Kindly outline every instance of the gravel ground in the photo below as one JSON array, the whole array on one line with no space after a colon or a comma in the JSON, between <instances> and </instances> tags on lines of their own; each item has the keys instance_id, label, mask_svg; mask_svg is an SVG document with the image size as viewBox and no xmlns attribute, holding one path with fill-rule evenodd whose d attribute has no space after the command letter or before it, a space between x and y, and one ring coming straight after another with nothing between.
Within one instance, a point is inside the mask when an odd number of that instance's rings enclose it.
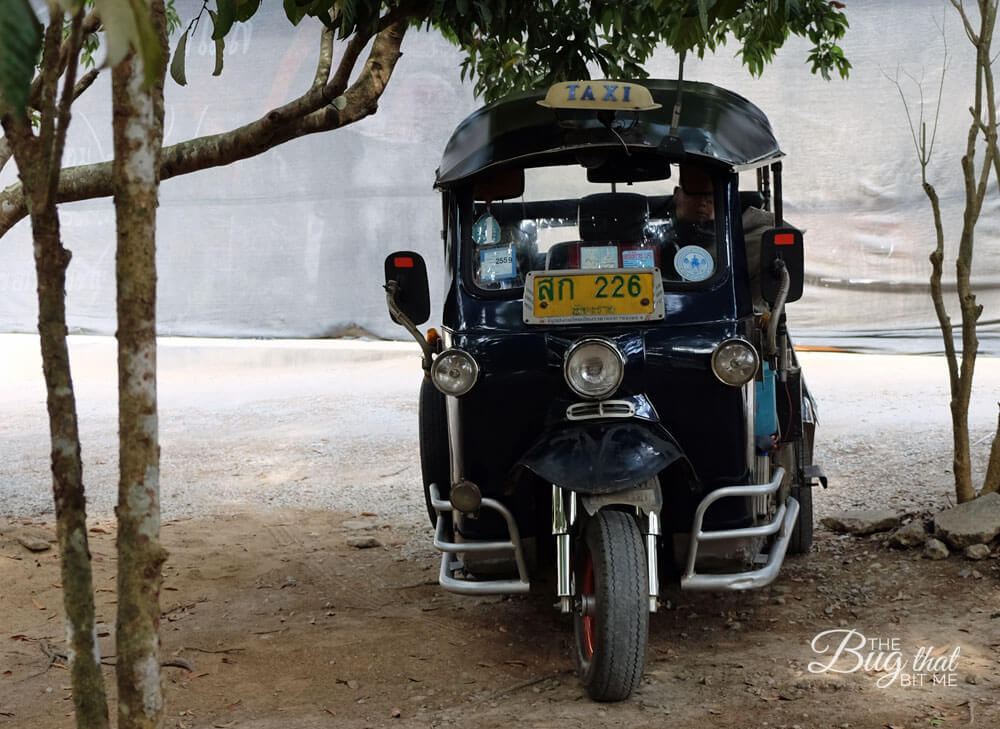
<instances>
[{"instance_id":1,"label":"gravel ground","mask_svg":"<svg viewBox=\"0 0 1000 729\"><path fill-rule=\"evenodd\" d=\"M166 520L202 515L222 515L247 506L334 509L347 512L375 511L419 520L422 506L416 439L416 395L421 375L415 344L350 340L289 341L162 339L159 347L163 515ZM910 513L946 507L951 500L951 446L946 364L941 357L802 353L803 367L820 411L816 458L830 476L831 488L816 497L817 519L831 510L879 505ZM36 336L0 334L0 516L36 515L51 512L47 418ZM115 342L111 337L71 337L72 364L78 403L89 513L99 518L111 516L116 498L117 470ZM977 480L986 461L1000 393L1000 358L979 358L970 418Z\"/></svg>"},{"instance_id":2,"label":"gravel ground","mask_svg":"<svg viewBox=\"0 0 1000 729\"><path fill-rule=\"evenodd\" d=\"M486 729L524 726L747 729L1000 726L1000 612L999 560L922 559L920 551L887 549L884 535L842 538L819 525L811 554L788 559L777 582L762 590L739 593L684 592L673 580L663 584L663 608L651 618L645 675L631 700L599 707L586 700L573 671L570 620L552 609L552 583L542 576L530 595L466 597L441 590L419 482L415 400L421 375L415 345L348 341L291 342L163 340L159 349L164 543L170 554L164 569L161 632L164 654L183 657L198 668L165 668L165 692L171 729L244 728L444 729L470 724ZM29 554L17 537L28 531L54 543L44 392L34 336L0 336L0 587L0 726L71 729L66 674L50 655L62 638L59 556L55 550ZM946 367L941 358L809 353L802 356L811 389L821 405L817 455L830 477L830 490L816 494L817 518L839 508L885 506L910 514L947 507L952 489ZM116 442L114 340L81 336L72 340L89 508L99 637L103 655L114 654ZM812 643L821 631L851 629L900 649L905 675L924 676L915 664L920 651L960 655L954 670L881 688L883 669L814 673L806 667L819 656ZM972 416L976 464L984 465L1000 390L1000 359L981 359Z\"/></svg>"}]
</instances>

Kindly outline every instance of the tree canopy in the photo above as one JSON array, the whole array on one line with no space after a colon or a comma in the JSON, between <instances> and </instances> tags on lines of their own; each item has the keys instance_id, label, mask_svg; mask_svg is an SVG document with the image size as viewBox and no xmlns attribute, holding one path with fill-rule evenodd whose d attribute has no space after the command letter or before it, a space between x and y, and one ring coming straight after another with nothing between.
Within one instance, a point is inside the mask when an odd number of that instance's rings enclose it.
<instances>
[{"instance_id":1,"label":"tree canopy","mask_svg":"<svg viewBox=\"0 0 1000 729\"><path fill-rule=\"evenodd\" d=\"M474 79L476 94L490 101L509 92L547 85L559 80L590 77L594 67L606 78L643 77L643 65L657 46L664 45L680 54L714 52L730 41L738 46L737 52L750 72L758 76L791 34L803 37L813 44L807 59L813 72L829 79L834 72L845 78L851 66L838 44L848 26L843 3L829 0L634 0L579 3L509 0L394 0L387 2L356 0L283 0L288 21L296 25L311 16L342 38L370 38L394 23L436 30L463 50L462 75ZM29 89L42 43L41 28L28 0L0 0L0 99L19 113L29 106ZM109 66L118 61L131 43L148 55L146 67L154 67L158 46L150 41L151 26L141 10L144 4L121 0L93 0L94 8L106 31ZM223 41L234 25L251 19L259 9L261 0L216 0L214 12L205 6L193 22L210 12L221 71ZM183 57L190 24L176 47L172 73L183 84ZM57 0L67 11L81 6L85 0Z\"/></svg>"},{"instance_id":2,"label":"tree canopy","mask_svg":"<svg viewBox=\"0 0 1000 729\"><path fill-rule=\"evenodd\" d=\"M827 78L847 75L851 66L838 43L849 27L842 3L831 0L631 0L578 3L512 0L283 0L284 11L291 24L314 21L320 32L315 80L300 96L272 109L255 121L222 133L186 140L164 148L160 163L160 180L255 156L293 139L348 126L374 113L401 54L402 38L411 27L440 33L464 52L461 75L473 80L475 94L489 101L511 92L597 74L611 79L645 77L644 64L657 47L667 47L680 55L713 53L730 43L751 73L760 74L790 36L804 37L813 45L806 58L813 72ZM36 115L43 75L38 64L44 39L30 0L0 0L0 119ZM82 94L102 69L111 66L123 46L140 49L147 68L157 65L159 50L149 48L146 3L139 0L51 0L52 9L84 12L82 53L93 53L102 29L107 59L77 82L76 95ZM249 20L260 10L260 0L207 0L193 17L180 18L187 26L174 47L170 70L175 81L184 84L184 56L189 35L209 31L216 42L216 74L221 73L225 39L235 25ZM56 193L57 203L111 195L111 161L62 169ZM0 237L28 213L22 186L18 182L0 192ZM0 169L10 157L8 140L0 139ZM61 74L66 65L65 52L47 73ZM167 2L168 23L173 25L173 2Z\"/></svg>"},{"instance_id":3,"label":"tree canopy","mask_svg":"<svg viewBox=\"0 0 1000 729\"><path fill-rule=\"evenodd\" d=\"M343 38L371 34L390 20L402 20L410 25L435 29L465 52L461 74L475 80L475 93L489 102L510 92L548 85L560 80L590 77L593 66L606 78L633 78L646 76L643 65L658 45L665 45L680 54L713 52L732 38L740 47L738 53L751 73L759 75L790 34L807 38L814 44L808 58L813 71L828 79L834 71L845 78L851 66L837 43L848 27L842 3L823 0L642 0L578 3L544 0L540 2L465 0L401 0L397 2L350 2L343 0L284 0L285 15L294 24L311 15ZM250 19L259 8L259 0L218 0L213 39L222 40L234 23Z\"/></svg>"}]
</instances>

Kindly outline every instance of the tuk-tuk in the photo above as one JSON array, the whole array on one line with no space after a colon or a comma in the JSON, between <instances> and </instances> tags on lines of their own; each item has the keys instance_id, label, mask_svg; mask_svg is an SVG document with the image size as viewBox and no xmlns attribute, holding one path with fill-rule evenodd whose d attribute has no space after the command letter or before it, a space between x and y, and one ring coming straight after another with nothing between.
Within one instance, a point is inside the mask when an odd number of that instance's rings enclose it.
<instances>
[{"instance_id":1,"label":"tuk-tuk","mask_svg":"<svg viewBox=\"0 0 1000 729\"><path fill-rule=\"evenodd\" d=\"M649 615L658 609L661 578L679 578L681 589L722 591L760 588L774 580L786 555L810 550L813 525L811 488L826 479L811 460L816 411L785 328L784 305L802 296L803 233L783 222L780 150L766 116L744 97L704 82L648 81L578 81L504 98L477 111L460 124L448 142L435 182L442 198L445 287L440 330L418 331L431 312L425 261L414 251L393 252L385 261L387 303L393 320L407 328L422 347L425 376L419 395L419 434L423 485L436 548L442 552L439 581L445 589L464 594L527 593L537 576L553 576L558 609L573 616L576 660L586 692L597 701L623 700L638 686L643 670Z\"/></svg>"}]
</instances>

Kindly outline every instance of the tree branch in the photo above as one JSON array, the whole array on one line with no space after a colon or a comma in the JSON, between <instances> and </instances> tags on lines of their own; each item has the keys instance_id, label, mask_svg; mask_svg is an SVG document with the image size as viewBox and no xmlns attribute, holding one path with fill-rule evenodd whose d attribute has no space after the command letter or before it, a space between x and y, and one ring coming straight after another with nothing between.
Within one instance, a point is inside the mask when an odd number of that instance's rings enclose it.
<instances>
[{"instance_id":1,"label":"tree branch","mask_svg":"<svg viewBox=\"0 0 1000 729\"><path fill-rule=\"evenodd\" d=\"M959 0L951 0L952 5L955 7L961 17L966 34L972 44L978 46L978 39L970 22L964 8L964 4Z\"/></svg>"},{"instance_id":2,"label":"tree branch","mask_svg":"<svg viewBox=\"0 0 1000 729\"><path fill-rule=\"evenodd\" d=\"M58 168L58 162L51 157L56 124L56 100L58 89L58 80L62 72L58 67L62 44L61 39L63 23L63 12L53 6L45 33L42 61L42 71L39 77L40 87L39 93L40 103L35 108L40 112L41 120L37 137L45 160L44 166L47 170L53 167ZM48 196L46 201L38 200L33 201L41 208L45 207L50 199L49 190L39 190Z\"/></svg>"},{"instance_id":3,"label":"tree branch","mask_svg":"<svg viewBox=\"0 0 1000 729\"><path fill-rule=\"evenodd\" d=\"M348 85L349 77L358 59L371 37L366 35L355 34L347 46L343 56L332 79L324 88L324 95L327 100L331 100L343 94Z\"/></svg>"},{"instance_id":4,"label":"tree branch","mask_svg":"<svg viewBox=\"0 0 1000 729\"><path fill-rule=\"evenodd\" d=\"M316 73L312 84L310 90L316 90L324 86L328 81L332 65L334 35L332 30L324 26L321 35L320 48Z\"/></svg>"},{"instance_id":5,"label":"tree branch","mask_svg":"<svg viewBox=\"0 0 1000 729\"><path fill-rule=\"evenodd\" d=\"M92 69L85 74L84 74L76 84L74 88L73 98L74 100L83 94L94 82L100 74L100 69Z\"/></svg>"},{"instance_id":6,"label":"tree branch","mask_svg":"<svg viewBox=\"0 0 1000 729\"><path fill-rule=\"evenodd\" d=\"M4 168L11 158L13 154L9 139L5 136L0 137L0 172Z\"/></svg>"},{"instance_id":7,"label":"tree branch","mask_svg":"<svg viewBox=\"0 0 1000 729\"><path fill-rule=\"evenodd\" d=\"M923 188L931 204L935 227L936 239L936 247L929 257L932 267L930 282L931 297L942 334L944 347L949 374L950 392L953 399L959 394L959 370L953 336L953 327L945 306L942 288L944 245L944 233L939 198L934 187L924 179ZM922 163L922 176L926 175L926 163Z\"/></svg>"},{"instance_id":8,"label":"tree branch","mask_svg":"<svg viewBox=\"0 0 1000 729\"><path fill-rule=\"evenodd\" d=\"M83 18L81 29L83 38L95 32L102 26L96 11L92 11ZM28 105L36 109L40 101L42 78L40 74L33 81L30 88ZM66 69L70 56L71 45L69 37L61 44L58 67L58 74L61 75ZM80 46L78 44L74 55L78 55Z\"/></svg>"},{"instance_id":9,"label":"tree branch","mask_svg":"<svg viewBox=\"0 0 1000 729\"><path fill-rule=\"evenodd\" d=\"M340 111L326 104L313 109L300 98L281 108L287 110L296 107L298 115L285 124L274 123L275 111L269 112L259 119L234 130L184 141L164 148L160 168L160 180L257 156L285 142L302 136L344 127L374 113L379 100L401 55L399 49L407 27L404 19L380 31L376 37L364 68L356 81L344 94L348 105ZM111 196L111 161L62 169L55 201L62 203ZM0 238L27 214L22 184L16 183L0 192Z\"/></svg>"},{"instance_id":10,"label":"tree branch","mask_svg":"<svg viewBox=\"0 0 1000 729\"><path fill-rule=\"evenodd\" d=\"M63 90L57 109L57 124L52 151L52 160L54 164L51 165L48 198L54 200L58 186L59 173L70 119L70 108L76 97L76 77L79 55L82 39L83 5L71 19L70 34L61 46L60 53L67 52L67 59Z\"/></svg>"}]
</instances>

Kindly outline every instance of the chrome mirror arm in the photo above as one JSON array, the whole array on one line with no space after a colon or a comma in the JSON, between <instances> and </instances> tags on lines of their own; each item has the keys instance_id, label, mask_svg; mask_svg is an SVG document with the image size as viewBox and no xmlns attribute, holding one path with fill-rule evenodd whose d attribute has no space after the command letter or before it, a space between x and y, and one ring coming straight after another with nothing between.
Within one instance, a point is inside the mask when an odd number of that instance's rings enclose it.
<instances>
[{"instance_id":1,"label":"chrome mirror arm","mask_svg":"<svg viewBox=\"0 0 1000 729\"><path fill-rule=\"evenodd\" d=\"M766 332L766 349L769 356L774 355L777 351L776 333L790 287L790 275L783 260L778 259L774 262L781 276L781 283L770 315Z\"/></svg>"},{"instance_id":2,"label":"chrome mirror arm","mask_svg":"<svg viewBox=\"0 0 1000 729\"><path fill-rule=\"evenodd\" d=\"M396 303L395 298L399 284L395 281L389 281L384 286L386 293L386 300L388 308L394 320L406 329L421 347L423 353L422 362L423 369L429 373L431 366L434 352L431 345Z\"/></svg>"}]
</instances>

